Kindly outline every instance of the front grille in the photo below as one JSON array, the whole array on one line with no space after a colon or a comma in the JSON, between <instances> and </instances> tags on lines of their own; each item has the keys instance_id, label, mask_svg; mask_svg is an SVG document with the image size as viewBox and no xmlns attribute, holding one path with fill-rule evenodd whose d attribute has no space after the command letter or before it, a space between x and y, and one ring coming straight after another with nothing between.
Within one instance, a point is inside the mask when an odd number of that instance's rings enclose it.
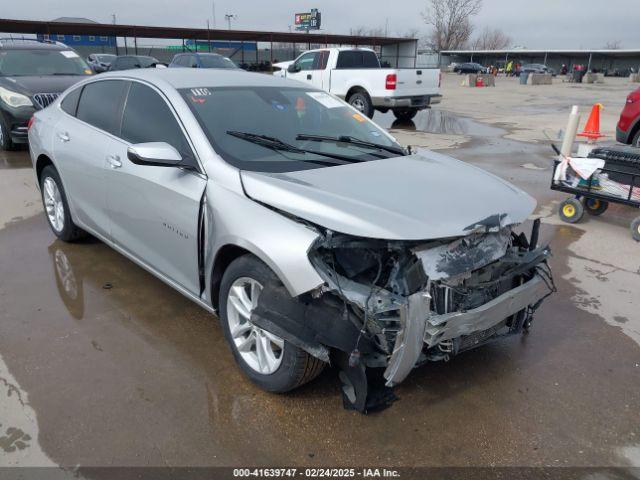
<instances>
[{"instance_id":1,"label":"front grille","mask_svg":"<svg viewBox=\"0 0 640 480\"><path fill-rule=\"evenodd\" d=\"M40 109L45 108L55 101L59 95L59 93L40 93L33 95L34 102L35 100L36 106Z\"/></svg>"}]
</instances>

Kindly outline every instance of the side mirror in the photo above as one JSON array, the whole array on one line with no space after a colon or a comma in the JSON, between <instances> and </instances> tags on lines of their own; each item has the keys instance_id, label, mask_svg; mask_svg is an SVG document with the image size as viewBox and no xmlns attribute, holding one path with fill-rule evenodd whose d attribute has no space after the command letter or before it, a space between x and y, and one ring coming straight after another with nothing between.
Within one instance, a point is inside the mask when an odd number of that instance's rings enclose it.
<instances>
[{"instance_id":1,"label":"side mirror","mask_svg":"<svg viewBox=\"0 0 640 480\"><path fill-rule=\"evenodd\" d=\"M141 143L133 145L127 149L127 158L133 163L139 165L171 167L177 166L182 162L182 158L179 152L172 146L164 142L152 142L148 143Z\"/></svg>"},{"instance_id":2,"label":"side mirror","mask_svg":"<svg viewBox=\"0 0 640 480\"><path fill-rule=\"evenodd\" d=\"M292 64L288 66L287 71L290 73L296 73L300 71L300 67L295 64Z\"/></svg>"}]
</instances>

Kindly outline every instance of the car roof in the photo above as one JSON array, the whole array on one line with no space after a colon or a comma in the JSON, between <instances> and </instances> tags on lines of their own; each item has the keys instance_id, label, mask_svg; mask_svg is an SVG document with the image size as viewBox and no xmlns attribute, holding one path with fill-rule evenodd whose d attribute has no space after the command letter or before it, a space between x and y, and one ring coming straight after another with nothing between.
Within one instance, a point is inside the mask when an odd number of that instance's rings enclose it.
<instances>
[{"instance_id":1,"label":"car roof","mask_svg":"<svg viewBox=\"0 0 640 480\"><path fill-rule=\"evenodd\" d=\"M58 51L65 50L71 50L71 48L61 43L55 43L47 41L41 41L33 39L0 38L0 50L54 50Z\"/></svg>"},{"instance_id":2,"label":"car roof","mask_svg":"<svg viewBox=\"0 0 640 480\"><path fill-rule=\"evenodd\" d=\"M316 89L300 82L262 73L248 72L238 69L157 69L140 69L102 73L98 78L103 79L114 77L122 78L124 77L146 81L161 87L164 82L177 89L203 87L217 87L242 86L305 87L309 89Z\"/></svg>"}]
</instances>

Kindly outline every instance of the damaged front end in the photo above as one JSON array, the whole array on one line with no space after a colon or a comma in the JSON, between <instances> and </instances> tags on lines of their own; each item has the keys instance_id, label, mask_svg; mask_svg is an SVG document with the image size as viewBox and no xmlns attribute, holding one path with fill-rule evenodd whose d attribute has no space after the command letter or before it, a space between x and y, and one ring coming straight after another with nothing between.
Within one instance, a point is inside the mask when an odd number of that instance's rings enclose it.
<instances>
[{"instance_id":1,"label":"damaged front end","mask_svg":"<svg viewBox=\"0 0 640 480\"><path fill-rule=\"evenodd\" d=\"M547 246L537 247L539 221L535 221L530 239L514 232L511 226L477 225L467 236L430 241L389 241L360 238L325 230L308 254L309 258L325 283L320 289L293 299L282 286L266 286L260 303L251 316L253 322L323 360L336 364L341 370L345 406L364 412L386 407L394 398L391 387L404 380L413 368L428 361L446 361L457 354L500 337L521 333L530 327L534 313L546 296L556 290L547 260L551 252Z\"/></svg>"}]
</instances>

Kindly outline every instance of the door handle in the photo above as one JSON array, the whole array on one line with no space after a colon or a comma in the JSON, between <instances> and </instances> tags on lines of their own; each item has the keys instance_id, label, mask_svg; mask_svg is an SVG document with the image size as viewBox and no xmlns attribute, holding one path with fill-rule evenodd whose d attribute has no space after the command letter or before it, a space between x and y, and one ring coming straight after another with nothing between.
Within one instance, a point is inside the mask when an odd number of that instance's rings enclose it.
<instances>
[{"instance_id":1,"label":"door handle","mask_svg":"<svg viewBox=\"0 0 640 480\"><path fill-rule=\"evenodd\" d=\"M57 134L59 139L63 142L68 142L70 139L69 134L66 132L60 132Z\"/></svg>"},{"instance_id":2,"label":"door handle","mask_svg":"<svg viewBox=\"0 0 640 480\"><path fill-rule=\"evenodd\" d=\"M120 168L122 166L122 162L120 161L120 157L116 155L107 155L107 160L112 169Z\"/></svg>"},{"instance_id":3,"label":"door handle","mask_svg":"<svg viewBox=\"0 0 640 480\"><path fill-rule=\"evenodd\" d=\"M307 75L307 80L311 80L312 79L312 75L310 74Z\"/></svg>"}]
</instances>

